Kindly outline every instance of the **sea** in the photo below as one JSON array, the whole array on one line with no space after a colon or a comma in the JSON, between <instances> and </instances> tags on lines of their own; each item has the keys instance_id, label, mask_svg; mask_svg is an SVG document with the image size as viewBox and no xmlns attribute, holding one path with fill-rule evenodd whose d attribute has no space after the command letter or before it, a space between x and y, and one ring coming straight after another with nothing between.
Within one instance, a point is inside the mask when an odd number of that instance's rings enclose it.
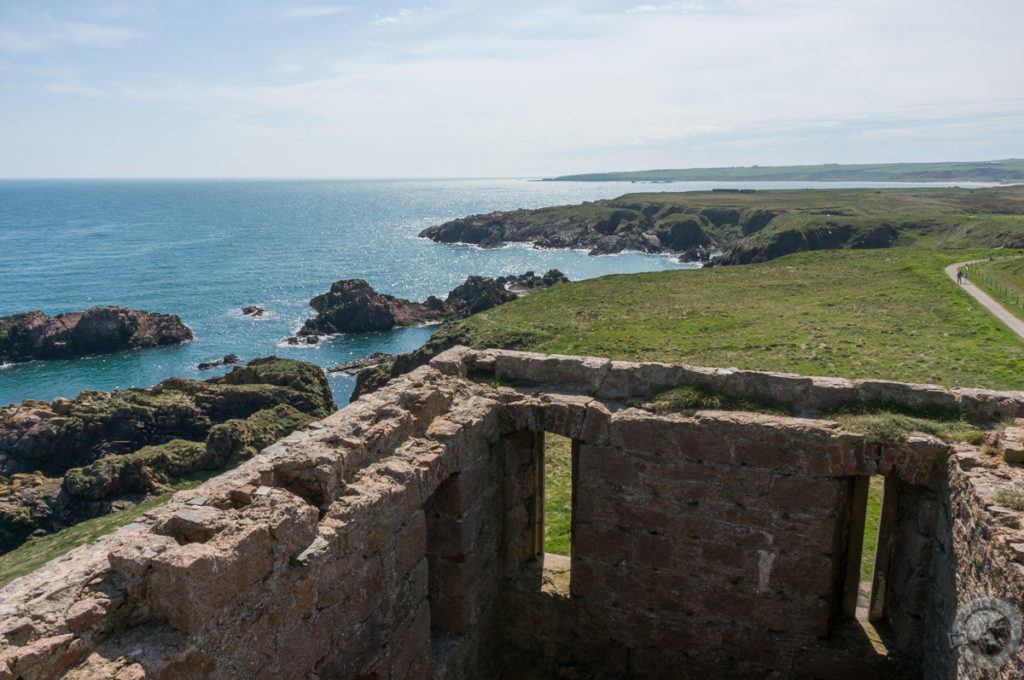
<instances>
[{"instance_id":1,"label":"sea","mask_svg":"<svg viewBox=\"0 0 1024 680\"><path fill-rule=\"evenodd\" d=\"M471 275L497 276L557 268L574 281L612 274L695 267L669 256L631 253L592 257L581 251L540 250L521 243L491 250L464 245L438 244L416 236L423 228L473 214L576 203L614 197L631 192L692 191L725 188L885 187L894 184L785 182L678 182L674 183L548 182L522 179L380 180L8 180L0 181L0 316L39 309L50 315L107 304L178 315L195 333L195 340L180 346L129 351L66 360L33 362L0 366L0 404L76 396L81 390L109 390L151 386L171 376L203 380L230 369L199 370L197 365L233 353L245 360L271 355L306 360L326 368L377 352L408 352L425 343L436 325L330 337L313 346L290 346L283 341L314 314L307 302L339 279L362 278L380 292L414 300L444 294ZM348 403L355 378L341 373L329 373L329 382L338 406ZM266 308L264 317L247 317L240 310L248 304Z\"/></svg>"}]
</instances>

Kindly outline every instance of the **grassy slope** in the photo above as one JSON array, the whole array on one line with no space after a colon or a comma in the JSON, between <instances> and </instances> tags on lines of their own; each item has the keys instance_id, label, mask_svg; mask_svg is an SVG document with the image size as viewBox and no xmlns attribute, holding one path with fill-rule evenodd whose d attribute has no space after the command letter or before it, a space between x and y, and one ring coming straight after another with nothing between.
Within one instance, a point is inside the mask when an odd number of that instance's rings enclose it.
<instances>
[{"instance_id":1,"label":"grassy slope","mask_svg":"<svg viewBox=\"0 0 1024 680\"><path fill-rule=\"evenodd\" d=\"M224 471L220 470L186 475L170 486L171 491L126 509L84 521L59 532L28 541L14 550L0 556L0 587L19 577L34 571L50 560L57 558L74 548L93 541L133 521L150 510L163 504L177 491L196 487L207 479Z\"/></svg>"},{"instance_id":2,"label":"grassy slope","mask_svg":"<svg viewBox=\"0 0 1024 680\"><path fill-rule=\"evenodd\" d=\"M802 373L1008 389L1024 389L1024 344L943 274L945 264L986 256L988 251L942 251L913 248L801 253L758 265L613 276L561 285L443 328L432 342L456 339L476 347L498 346L552 353L597 355L619 359L661 361Z\"/></svg>"},{"instance_id":3,"label":"grassy slope","mask_svg":"<svg viewBox=\"0 0 1024 680\"><path fill-rule=\"evenodd\" d=\"M774 180L855 181L1004 181L1024 178L1024 160L1008 159L1003 161L971 162L868 164L853 165L842 164L788 166L701 168L653 170L628 172L595 173L560 176L552 179L566 181L729 181L753 180L768 181Z\"/></svg>"}]
</instances>

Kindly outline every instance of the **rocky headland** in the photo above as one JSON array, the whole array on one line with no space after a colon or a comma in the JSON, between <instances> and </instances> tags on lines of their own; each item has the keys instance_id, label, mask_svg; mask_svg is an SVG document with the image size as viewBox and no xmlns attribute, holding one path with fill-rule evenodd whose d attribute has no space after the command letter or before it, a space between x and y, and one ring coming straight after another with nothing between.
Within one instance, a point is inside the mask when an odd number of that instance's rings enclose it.
<instances>
[{"instance_id":1,"label":"rocky headland","mask_svg":"<svg viewBox=\"0 0 1024 680\"><path fill-rule=\"evenodd\" d=\"M676 206L649 205L601 205L589 203L573 208L547 208L536 210L520 210L465 217L424 229L419 236L443 243L464 243L486 248L498 248L510 242L528 242L539 248L587 250L591 255L612 254L629 250L650 253L682 253L693 248L706 248L714 243L708 231L714 224L705 215L686 214Z\"/></svg>"},{"instance_id":2,"label":"rocky headland","mask_svg":"<svg viewBox=\"0 0 1024 680\"><path fill-rule=\"evenodd\" d=\"M723 190L704 192L631 194L614 199L565 206L474 215L427 228L419 236L443 243L463 243L491 249L512 242L532 243L537 248L586 249L592 256L629 251L678 255L681 262L701 261L711 266L756 263L807 250L876 249L927 241L939 247L1016 247L1020 240L1003 215L1024 215L1024 193L1019 186L984 189L923 189L779 191Z\"/></svg>"},{"instance_id":3,"label":"rocky headland","mask_svg":"<svg viewBox=\"0 0 1024 680\"><path fill-rule=\"evenodd\" d=\"M0 552L10 551L29 537L51 532L145 499L187 473L217 469L250 456L288 434L332 413L336 408L324 374L318 367L305 362L269 357L254 360L222 376L203 381L169 378L153 388L137 388L113 392L84 391L74 399L56 399L52 402L29 401L0 408Z\"/></svg>"},{"instance_id":4,"label":"rocky headland","mask_svg":"<svg viewBox=\"0 0 1024 680\"><path fill-rule=\"evenodd\" d=\"M396 327L445 322L466 317L516 299L519 295L549 287L568 280L559 270L551 270L541 277L530 271L522 275L495 278L480 276L469 276L466 281L450 291L444 300L432 295L422 302L416 302L376 292L364 279L346 279L335 282L328 292L310 299L310 306L318 313L316 317L307 320L295 335L286 340L291 344L315 344L322 336L343 333L357 333L388 330Z\"/></svg>"},{"instance_id":5,"label":"rocky headland","mask_svg":"<svg viewBox=\"0 0 1024 680\"><path fill-rule=\"evenodd\" d=\"M107 353L130 349L179 344L193 339L193 333L176 315L155 313L112 306L91 308L83 312L71 312L51 317L38 310L0 317L0 364L21 362L43 359L62 359L85 355Z\"/></svg>"}]
</instances>

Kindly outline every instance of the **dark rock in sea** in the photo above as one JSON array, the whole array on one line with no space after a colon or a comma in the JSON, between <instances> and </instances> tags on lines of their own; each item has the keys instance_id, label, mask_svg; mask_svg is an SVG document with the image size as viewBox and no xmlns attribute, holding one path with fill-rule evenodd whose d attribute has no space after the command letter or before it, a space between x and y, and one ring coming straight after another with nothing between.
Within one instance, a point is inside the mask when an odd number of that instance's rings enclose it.
<instances>
[{"instance_id":1,"label":"dark rock in sea","mask_svg":"<svg viewBox=\"0 0 1024 680\"><path fill-rule=\"evenodd\" d=\"M349 374L354 374L364 369L380 365L391 360L394 355L382 352L375 352L370 355L353 361L330 367L325 370L329 373L335 373L339 372Z\"/></svg>"},{"instance_id":2,"label":"dark rock in sea","mask_svg":"<svg viewBox=\"0 0 1024 680\"><path fill-rule=\"evenodd\" d=\"M307 320L295 335L285 340L292 345L314 343L323 335L380 331L396 327L448 321L465 317L513 300L520 294L548 287L568 279L558 270L552 270L539 278L531 271L523 275L497 278L472 276L448 293L444 301L432 295L423 302L415 302L376 292L367 282L361 279L346 279L335 282L329 291L310 300L310 306L318 312L318 316Z\"/></svg>"},{"instance_id":3,"label":"dark rock in sea","mask_svg":"<svg viewBox=\"0 0 1024 680\"><path fill-rule=\"evenodd\" d=\"M474 314L511 301L517 298L517 294L507 289L504 284L493 278L480 276L469 276L466 281L450 291L445 302L445 308L441 309L445 320L461 318Z\"/></svg>"},{"instance_id":4,"label":"dark rock in sea","mask_svg":"<svg viewBox=\"0 0 1024 680\"><path fill-rule=\"evenodd\" d=\"M267 309L253 305L249 306L245 306L241 308L242 313L247 316L252 316L256 317L263 316Z\"/></svg>"},{"instance_id":5,"label":"dark rock in sea","mask_svg":"<svg viewBox=\"0 0 1024 680\"><path fill-rule=\"evenodd\" d=\"M199 363L197 367L200 370L204 370L216 367L237 364L240 360L239 356L234 354L229 354L220 359L212 361Z\"/></svg>"},{"instance_id":6,"label":"dark rock in sea","mask_svg":"<svg viewBox=\"0 0 1024 680\"><path fill-rule=\"evenodd\" d=\"M228 374L203 381L170 378L151 388L112 392L84 391L74 399L56 399L51 402L28 401L0 408L0 553L11 550L40 529L51 532L159 492L182 475L196 471L222 469L227 462L247 457L291 432L332 413L336 409L325 375L319 368L306 362L268 357L235 367Z\"/></svg>"},{"instance_id":7,"label":"dark rock in sea","mask_svg":"<svg viewBox=\"0 0 1024 680\"><path fill-rule=\"evenodd\" d=\"M50 317L40 311L33 311L0 318L0 364L21 362L39 359L59 359L91 354L108 353L122 350L176 344L192 340L193 333L176 315L160 314L111 306L92 308L83 312L72 312Z\"/></svg>"},{"instance_id":8,"label":"dark rock in sea","mask_svg":"<svg viewBox=\"0 0 1024 680\"><path fill-rule=\"evenodd\" d=\"M310 334L299 336L291 336L285 339L287 344L295 346L300 345L316 345L320 340L320 336L315 333L310 333Z\"/></svg>"},{"instance_id":9,"label":"dark rock in sea","mask_svg":"<svg viewBox=\"0 0 1024 680\"><path fill-rule=\"evenodd\" d=\"M707 262L711 256L711 252L708 248L702 247L695 247L685 251L679 256L678 261L683 263L694 262Z\"/></svg>"}]
</instances>

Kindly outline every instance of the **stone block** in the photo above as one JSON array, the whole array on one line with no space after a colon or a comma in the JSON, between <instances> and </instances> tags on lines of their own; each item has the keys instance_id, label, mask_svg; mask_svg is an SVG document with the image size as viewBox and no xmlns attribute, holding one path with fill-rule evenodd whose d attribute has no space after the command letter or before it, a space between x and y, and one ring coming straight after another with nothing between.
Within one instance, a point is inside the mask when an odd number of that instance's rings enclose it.
<instances>
[{"instance_id":1,"label":"stone block","mask_svg":"<svg viewBox=\"0 0 1024 680\"><path fill-rule=\"evenodd\" d=\"M423 511L418 511L411 516L399 530L395 538L395 567L396 573L403 574L409 572L415 564L426 556L427 540L427 528Z\"/></svg>"},{"instance_id":2,"label":"stone block","mask_svg":"<svg viewBox=\"0 0 1024 680\"><path fill-rule=\"evenodd\" d=\"M511 380L516 382L540 385L558 385L562 390L593 394L597 392L611 365L610 360L591 357L577 357L553 354L547 355L508 351L497 355L495 359L495 376L500 380Z\"/></svg>"},{"instance_id":3,"label":"stone block","mask_svg":"<svg viewBox=\"0 0 1024 680\"><path fill-rule=\"evenodd\" d=\"M176 628L188 633L194 633L211 620L214 614L243 590L271 571L273 560L270 532L266 526L255 525L238 530L230 547L222 549L208 543L191 543L162 553L152 558L149 579L149 599L153 611Z\"/></svg>"},{"instance_id":4,"label":"stone block","mask_svg":"<svg viewBox=\"0 0 1024 680\"><path fill-rule=\"evenodd\" d=\"M772 488L775 507L783 512L802 511L809 512L834 509L840 500L841 480L834 478L816 478L789 476L783 476L775 479Z\"/></svg>"},{"instance_id":5,"label":"stone block","mask_svg":"<svg viewBox=\"0 0 1024 680\"><path fill-rule=\"evenodd\" d=\"M1000 434L998 445L998 450L1000 454L1007 463L1024 463L1024 428L1018 427L1008 427Z\"/></svg>"},{"instance_id":6,"label":"stone block","mask_svg":"<svg viewBox=\"0 0 1024 680\"><path fill-rule=\"evenodd\" d=\"M574 439L579 439L582 433L586 414L592 399L588 397L574 397L567 395L550 395L539 411L542 418L542 430Z\"/></svg>"},{"instance_id":7,"label":"stone block","mask_svg":"<svg viewBox=\"0 0 1024 680\"><path fill-rule=\"evenodd\" d=\"M179 543L190 542L205 542L229 524L227 518L223 512L213 507L198 505L185 505L161 516L157 523L153 526L155 532L174 537Z\"/></svg>"},{"instance_id":8,"label":"stone block","mask_svg":"<svg viewBox=\"0 0 1024 680\"><path fill-rule=\"evenodd\" d=\"M435 356L429 363L430 367L445 375L461 377L465 375L464 361L470 353L477 354L465 346L458 345L448 349Z\"/></svg>"},{"instance_id":9,"label":"stone block","mask_svg":"<svg viewBox=\"0 0 1024 680\"><path fill-rule=\"evenodd\" d=\"M88 598L75 602L65 613L65 621L69 629L73 632L80 632L92 627L104 618L111 606L111 601L106 598Z\"/></svg>"}]
</instances>

